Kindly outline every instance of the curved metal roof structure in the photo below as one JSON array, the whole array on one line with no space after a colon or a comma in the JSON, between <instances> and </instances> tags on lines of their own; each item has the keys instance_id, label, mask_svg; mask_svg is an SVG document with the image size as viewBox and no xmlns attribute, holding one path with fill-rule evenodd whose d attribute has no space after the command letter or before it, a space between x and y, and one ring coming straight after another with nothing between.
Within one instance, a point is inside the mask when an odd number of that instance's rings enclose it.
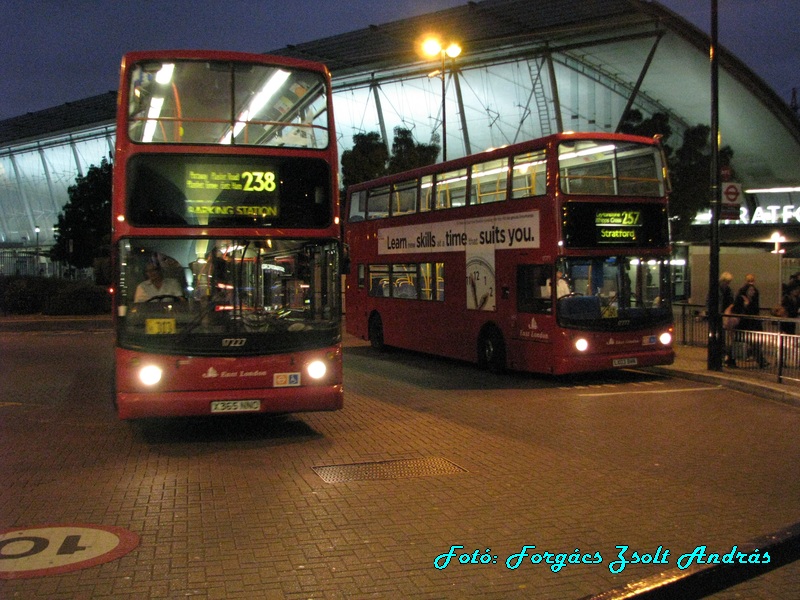
<instances>
[{"instance_id":1,"label":"curved metal roof structure","mask_svg":"<svg viewBox=\"0 0 800 600\"><path fill-rule=\"evenodd\" d=\"M445 63L445 105L448 159L562 130L615 131L627 109L634 108L649 116L657 112L667 114L674 133L668 143L676 148L686 127L710 122L709 41L705 33L657 3L636 0L486 0L275 50L270 53L326 62L332 73L340 152L352 146L353 134L378 130L390 145L395 126L410 128L417 140L426 142L442 134L442 79L429 75L442 64L419 53L423 38L430 34L460 42L462 55ZM67 198L66 188L74 182L74 177L109 154L113 132L113 103L109 94L0 122L0 245L32 244L34 227L40 225L42 246L53 240L51 227ZM800 187L800 120L780 98L742 62L721 48L719 52L720 76L720 127L722 144L732 147L735 176L748 188ZM792 203L791 194L780 203Z\"/></svg>"}]
</instances>

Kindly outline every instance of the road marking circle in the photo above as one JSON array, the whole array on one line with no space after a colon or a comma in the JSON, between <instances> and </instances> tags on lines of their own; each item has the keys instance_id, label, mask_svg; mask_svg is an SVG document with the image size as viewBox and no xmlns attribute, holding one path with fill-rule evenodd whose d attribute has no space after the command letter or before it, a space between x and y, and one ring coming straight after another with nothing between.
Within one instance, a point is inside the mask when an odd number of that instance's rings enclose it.
<instances>
[{"instance_id":1,"label":"road marking circle","mask_svg":"<svg viewBox=\"0 0 800 600\"><path fill-rule=\"evenodd\" d=\"M138 546L140 539L136 533L119 527L83 524L47 525L0 530L0 579L32 578L64 573L90 567L120 558Z\"/></svg>"}]
</instances>

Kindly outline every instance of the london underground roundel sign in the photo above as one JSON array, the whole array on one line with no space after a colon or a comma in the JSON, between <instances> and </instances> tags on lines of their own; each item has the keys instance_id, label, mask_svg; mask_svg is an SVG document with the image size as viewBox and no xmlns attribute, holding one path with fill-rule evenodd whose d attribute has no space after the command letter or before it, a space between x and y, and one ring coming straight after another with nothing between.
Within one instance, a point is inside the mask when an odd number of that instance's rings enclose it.
<instances>
[{"instance_id":1,"label":"london underground roundel sign","mask_svg":"<svg viewBox=\"0 0 800 600\"><path fill-rule=\"evenodd\" d=\"M120 558L139 545L139 535L122 528L110 526L76 524L74 525L47 525L0 530L0 579L31 578L64 573L90 567Z\"/></svg>"}]
</instances>

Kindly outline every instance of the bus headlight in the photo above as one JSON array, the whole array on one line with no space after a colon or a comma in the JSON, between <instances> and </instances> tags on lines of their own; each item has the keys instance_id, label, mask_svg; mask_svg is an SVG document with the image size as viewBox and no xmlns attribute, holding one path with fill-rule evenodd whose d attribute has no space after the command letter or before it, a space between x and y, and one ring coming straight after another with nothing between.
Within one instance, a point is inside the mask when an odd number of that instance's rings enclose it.
<instances>
[{"instance_id":1,"label":"bus headlight","mask_svg":"<svg viewBox=\"0 0 800 600\"><path fill-rule=\"evenodd\" d=\"M580 352L584 352L588 349L589 345L588 341L584 338L580 338L576 340L574 344L576 349Z\"/></svg>"},{"instance_id":2,"label":"bus headlight","mask_svg":"<svg viewBox=\"0 0 800 600\"><path fill-rule=\"evenodd\" d=\"M324 362L320 360L316 360L307 365L307 371L309 375L312 379L320 379L326 375L327 368Z\"/></svg>"},{"instance_id":3,"label":"bus headlight","mask_svg":"<svg viewBox=\"0 0 800 600\"><path fill-rule=\"evenodd\" d=\"M149 365L142 368L139 372L139 379L144 385L151 386L157 384L161 379L163 374L162 369L154 365Z\"/></svg>"},{"instance_id":4,"label":"bus headlight","mask_svg":"<svg viewBox=\"0 0 800 600\"><path fill-rule=\"evenodd\" d=\"M659 337L659 341L660 341L662 345L666 346L672 343L672 336L670 332L663 332Z\"/></svg>"}]
</instances>

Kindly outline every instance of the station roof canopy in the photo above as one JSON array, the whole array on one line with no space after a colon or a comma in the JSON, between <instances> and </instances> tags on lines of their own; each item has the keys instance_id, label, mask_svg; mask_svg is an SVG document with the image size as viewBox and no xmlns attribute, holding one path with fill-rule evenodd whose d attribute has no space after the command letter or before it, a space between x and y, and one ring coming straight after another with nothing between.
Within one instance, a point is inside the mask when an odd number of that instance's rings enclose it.
<instances>
[{"instance_id":1,"label":"station roof canopy","mask_svg":"<svg viewBox=\"0 0 800 600\"><path fill-rule=\"evenodd\" d=\"M421 54L422 41L431 34L460 44L464 51L448 68L447 117L450 158L560 131L616 131L628 109L636 109L646 118L658 113L667 114L672 133L666 144L678 149L687 127L711 124L709 37L680 16L651 0L485 0L281 48L266 53L320 61L332 71L339 150L349 148L353 134L379 130L388 144L395 126L411 128L417 141L433 140L442 130L442 92L430 78L437 61ZM68 198L67 189L78 173L107 156L114 143L115 92L100 95L0 121L0 240L31 240L36 223L53 223ZM800 188L800 120L785 101L740 60L725 50L723 42L717 53L719 61L719 118L722 145L732 148L734 177L747 189Z\"/></svg>"},{"instance_id":2,"label":"station roof canopy","mask_svg":"<svg viewBox=\"0 0 800 600\"><path fill-rule=\"evenodd\" d=\"M487 0L449 9L275 50L271 53L324 62L332 72L335 87L365 85L371 82L403 78L431 70L430 61L418 52L423 39L433 32L442 39L458 41L464 49L457 61L460 69L506 62L519 57L546 56L629 99L632 106L666 114L679 136L686 127L710 122L710 96L709 37L686 20L656 2L631 0ZM734 149L739 177L754 187L800 184L800 120L787 104L760 78L721 44L717 54L720 67L719 108L722 143ZM572 129L580 108L561 100L565 129ZM617 123L597 123L598 128L615 129Z\"/></svg>"},{"instance_id":3,"label":"station roof canopy","mask_svg":"<svg viewBox=\"0 0 800 600\"><path fill-rule=\"evenodd\" d=\"M71 102L58 106L0 121L0 145L10 144L16 142L45 137L56 134L63 134L72 131L80 131L88 127L103 124L111 124L115 121L116 101L116 92L111 91L103 94Z\"/></svg>"},{"instance_id":4,"label":"station roof canopy","mask_svg":"<svg viewBox=\"0 0 800 600\"><path fill-rule=\"evenodd\" d=\"M464 50L457 63L462 72L531 56L550 57L556 64L591 80L627 100L645 113L665 112L679 137L686 127L710 122L709 36L656 2L633 0L483 0L448 9L281 48L267 53L325 62L333 75L335 90L423 75L431 70L431 60L420 53L421 40L433 32L443 39L458 41ZM720 121L723 144L733 147L738 172L753 187L800 184L800 121L784 101L747 66L721 47L718 54L720 66ZM114 120L113 92L0 122L0 144ZM607 123L584 118L577 101L571 103L562 93L560 112L562 129L616 129L616 116Z\"/></svg>"}]
</instances>

